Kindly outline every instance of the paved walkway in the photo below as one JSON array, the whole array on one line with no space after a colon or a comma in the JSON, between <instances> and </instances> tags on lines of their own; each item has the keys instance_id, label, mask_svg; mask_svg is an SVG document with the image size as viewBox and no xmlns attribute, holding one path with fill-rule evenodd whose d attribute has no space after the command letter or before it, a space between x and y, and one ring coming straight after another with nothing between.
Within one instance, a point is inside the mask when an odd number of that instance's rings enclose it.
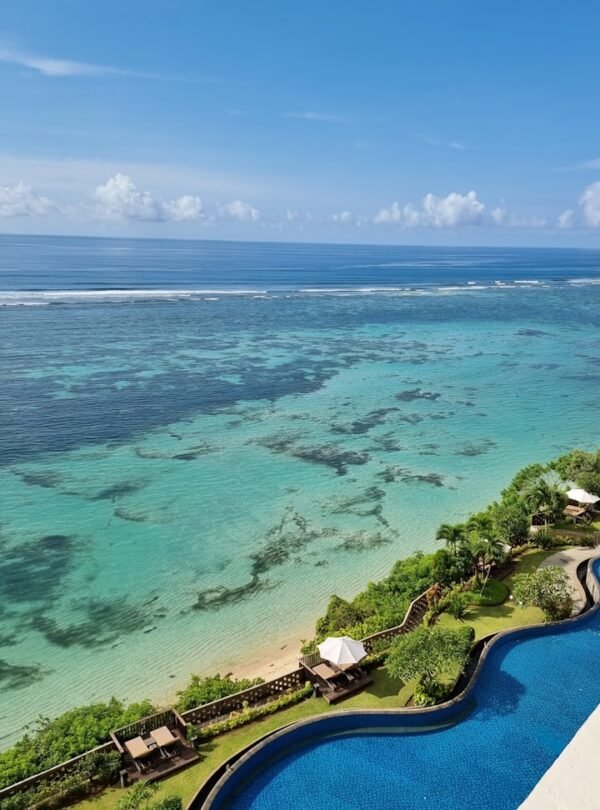
<instances>
[{"instance_id":1,"label":"paved walkway","mask_svg":"<svg viewBox=\"0 0 600 810\"><path fill-rule=\"evenodd\" d=\"M577 567L584 560L588 559L599 552L595 549L574 547L556 553L547 558L540 564L539 568L544 568L550 566L558 566L564 569L568 575L569 581L573 589L573 615L578 614L582 610L585 605L585 595L577 576Z\"/></svg>"},{"instance_id":2,"label":"paved walkway","mask_svg":"<svg viewBox=\"0 0 600 810\"><path fill-rule=\"evenodd\" d=\"M599 807L600 787L600 770L598 766L598 752L600 748L600 706L590 716L527 798L520 806L519 810L595 810Z\"/></svg>"}]
</instances>

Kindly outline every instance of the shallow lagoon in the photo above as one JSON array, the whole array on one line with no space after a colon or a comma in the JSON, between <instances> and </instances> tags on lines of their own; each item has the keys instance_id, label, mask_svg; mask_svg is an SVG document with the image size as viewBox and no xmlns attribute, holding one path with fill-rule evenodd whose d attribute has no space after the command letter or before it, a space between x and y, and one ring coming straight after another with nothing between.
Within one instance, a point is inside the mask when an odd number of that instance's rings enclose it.
<instances>
[{"instance_id":1,"label":"shallow lagoon","mask_svg":"<svg viewBox=\"0 0 600 810\"><path fill-rule=\"evenodd\" d=\"M167 699L192 671L207 673L260 664L295 649L311 628L332 590L348 596L412 550L433 548L435 527L443 520L459 520L494 497L520 465L549 458L574 445L597 445L600 337L597 326L598 285L564 282L440 290L321 293L279 291L239 296L204 294L182 297L170 277L173 293L150 300L132 293L114 300L60 298L51 305L3 307L0 313L2 338L2 495L0 586L0 715L5 743L40 713L51 715L75 704L108 697ZM501 278L517 273L518 254Z\"/></svg>"}]
</instances>

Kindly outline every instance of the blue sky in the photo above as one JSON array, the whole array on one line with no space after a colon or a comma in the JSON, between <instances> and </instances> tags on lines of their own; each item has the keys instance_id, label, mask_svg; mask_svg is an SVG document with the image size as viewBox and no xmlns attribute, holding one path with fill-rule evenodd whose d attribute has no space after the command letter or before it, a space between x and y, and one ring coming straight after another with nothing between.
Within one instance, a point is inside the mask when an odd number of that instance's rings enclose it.
<instances>
[{"instance_id":1,"label":"blue sky","mask_svg":"<svg viewBox=\"0 0 600 810\"><path fill-rule=\"evenodd\" d=\"M172 0L3 0L0 11L0 231L184 237L449 244L516 244L600 246L600 108L598 104L600 5L596 0L505 0L501 3L467 0L360 2L356 0L293 3Z\"/></svg>"}]
</instances>

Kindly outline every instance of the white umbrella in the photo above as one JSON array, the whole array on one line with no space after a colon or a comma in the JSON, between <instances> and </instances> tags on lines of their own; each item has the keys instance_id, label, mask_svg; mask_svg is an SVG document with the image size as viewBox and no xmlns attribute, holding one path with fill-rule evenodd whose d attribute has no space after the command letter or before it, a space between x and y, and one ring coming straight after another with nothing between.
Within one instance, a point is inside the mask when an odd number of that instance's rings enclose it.
<instances>
[{"instance_id":1,"label":"white umbrella","mask_svg":"<svg viewBox=\"0 0 600 810\"><path fill-rule=\"evenodd\" d=\"M326 660L339 666L355 664L367 655L363 643L346 636L341 637L330 637L320 644L318 646L321 657Z\"/></svg>"},{"instance_id":2,"label":"white umbrella","mask_svg":"<svg viewBox=\"0 0 600 810\"><path fill-rule=\"evenodd\" d=\"M582 489L572 489L567 492L567 496L569 499L581 504L594 504L600 500L598 496L592 494Z\"/></svg>"}]
</instances>

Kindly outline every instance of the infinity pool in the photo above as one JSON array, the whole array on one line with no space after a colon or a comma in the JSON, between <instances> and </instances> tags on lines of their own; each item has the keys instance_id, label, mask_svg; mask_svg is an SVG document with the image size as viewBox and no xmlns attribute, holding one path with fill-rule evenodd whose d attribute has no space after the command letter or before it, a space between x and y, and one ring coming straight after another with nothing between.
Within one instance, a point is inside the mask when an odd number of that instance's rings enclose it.
<instances>
[{"instance_id":1,"label":"infinity pool","mask_svg":"<svg viewBox=\"0 0 600 810\"><path fill-rule=\"evenodd\" d=\"M416 716L357 714L332 716L300 727L278 739L272 740L233 773L212 805L215 810L302 810L306 808L400 810L429 807L447 810L512 810L518 807L600 701L600 611L594 610L579 621L563 627L524 631L499 641L491 650L481 674L457 719L455 710ZM593 565L598 577L600 561ZM430 728L434 722L447 726Z\"/></svg>"}]
</instances>

